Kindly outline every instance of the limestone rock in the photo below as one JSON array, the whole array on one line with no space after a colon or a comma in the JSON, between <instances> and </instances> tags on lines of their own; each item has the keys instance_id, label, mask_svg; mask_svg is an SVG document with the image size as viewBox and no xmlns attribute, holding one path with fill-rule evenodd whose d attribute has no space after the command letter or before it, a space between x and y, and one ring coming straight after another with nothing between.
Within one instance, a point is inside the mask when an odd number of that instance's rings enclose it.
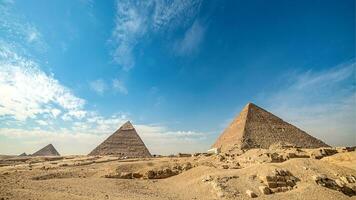
<instances>
[{"instance_id":1,"label":"limestone rock","mask_svg":"<svg viewBox=\"0 0 356 200\"><path fill-rule=\"evenodd\" d=\"M339 191L348 196L354 196L356 195L356 191L355 191L351 188L347 186L345 180L347 181L347 178L345 177L340 177L340 179L333 180L325 175L316 175L312 177L318 185L331 189Z\"/></svg>"},{"instance_id":2,"label":"limestone rock","mask_svg":"<svg viewBox=\"0 0 356 200\"><path fill-rule=\"evenodd\" d=\"M254 194L254 192L250 190L246 190L246 194L250 197L252 198L256 198L257 196L255 192Z\"/></svg>"},{"instance_id":3,"label":"limestone rock","mask_svg":"<svg viewBox=\"0 0 356 200\"><path fill-rule=\"evenodd\" d=\"M208 182L213 180L213 177L209 175L208 175L201 180L204 182Z\"/></svg>"},{"instance_id":4,"label":"limestone rock","mask_svg":"<svg viewBox=\"0 0 356 200\"><path fill-rule=\"evenodd\" d=\"M266 195L271 194L271 190L266 186L259 186L259 189L261 193L266 194Z\"/></svg>"}]
</instances>

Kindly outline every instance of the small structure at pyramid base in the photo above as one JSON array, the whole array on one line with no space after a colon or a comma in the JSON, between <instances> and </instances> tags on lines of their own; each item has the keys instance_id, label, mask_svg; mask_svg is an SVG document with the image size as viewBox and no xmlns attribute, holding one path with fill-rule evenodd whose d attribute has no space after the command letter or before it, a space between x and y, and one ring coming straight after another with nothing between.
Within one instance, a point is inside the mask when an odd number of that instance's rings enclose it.
<instances>
[{"instance_id":1,"label":"small structure at pyramid base","mask_svg":"<svg viewBox=\"0 0 356 200\"><path fill-rule=\"evenodd\" d=\"M222 151L221 150L220 148L214 148L207 150L207 153L210 154L218 154Z\"/></svg>"},{"instance_id":2,"label":"small structure at pyramid base","mask_svg":"<svg viewBox=\"0 0 356 200\"><path fill-rule=\"evenodd\" d=\"M90 153L89 152L89 156L102 155L112 155L121 157L132 158L137 158L152 157L149 151L142 140L137 133L130 121L125 122L119 129L110 136Z\"/></svg>"},{"instance_id":3,"label":"small structure at pyramid base","mask_svg":"<svg viewBox=\"0 0 356 200\"><path fill-rule=\"evenodd\" d=\"M282 142L294 145L303 148L309 148L330 147L330 146L306 133L298 128L284 121L278 117L267 111L251 103L248 103L241 112L223 132L212 146L212 148L220 148L224 152L236 148L242 149L261 148L268 149L272 145Z\"/></svg>"},{"instance_id":4,"label":"small structure at pyramid base","mask_svg":"<svg viewBox=\"0 0 356 200\"><path fill-rule=\"evenodd\" d=\"M60 155L57 150L56 150L52 144L48 144L48 145L39 150L30 156L60 156Z\"/></svg>"}]
</instances>

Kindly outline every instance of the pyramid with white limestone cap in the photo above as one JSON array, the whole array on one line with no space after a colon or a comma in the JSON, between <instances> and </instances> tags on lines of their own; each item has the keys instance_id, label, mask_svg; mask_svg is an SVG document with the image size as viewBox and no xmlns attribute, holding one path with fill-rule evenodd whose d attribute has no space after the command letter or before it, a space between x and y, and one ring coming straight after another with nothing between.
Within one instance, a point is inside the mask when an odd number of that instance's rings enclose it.
<instances>
[{"instance_id":1,"label":"pyramid with white limestone cap","mask_svg":"<svg viewBox=\"0 0 356 200\"><path fill-rule=\"evenodd\" d=\"M110 136L103 142L92 151L89 155L113 155L123 157L127 157L131 158L136 157L151 157L151 155L144 143L137 133L130 121L125 122L119 129Z\"/></svg>"},{"instance_id":2,"label":"pyramid with white limestone cap","mask_svg":"<svg viewBox=\"0 0 356 200\"><path fill-rule=\"evenodd\" d=\"M290 143L303 148L311 148L328 147L329 145L313 137L302 130L284 121L278 117L267 111L251 103L248 103L241 112L223 132L212 146L214 148L221 148L222 152L235 147L242 149L259 148L269 148L271 145L282 142Z\"/></svg>"}]
</instances>

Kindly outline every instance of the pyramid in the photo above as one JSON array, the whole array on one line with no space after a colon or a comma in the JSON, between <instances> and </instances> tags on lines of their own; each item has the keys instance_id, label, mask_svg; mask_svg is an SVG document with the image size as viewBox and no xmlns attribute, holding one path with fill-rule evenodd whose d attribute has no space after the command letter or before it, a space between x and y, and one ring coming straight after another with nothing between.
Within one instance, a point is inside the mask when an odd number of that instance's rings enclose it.
<instances>
[{"instance_id":1,"label":"pyramid","mask_svg":"<svg viewBox=\"0 0 356 200\"><path fill-rule=\"evenodd\" d=\"M48 144L48 145L31 155L34 156L60 156L60 155L57 151L52 144Z\"/></svg>"},{"instance_id":2,"label":"pyramid","mask_svg":"<svg viewBox=\"0 0 356 200\"><path fill-rule=\"evenodd\" d=\"M267 111L249 102L243 109L237 118L235 118L232 122L223 132L212 146L214 148L221 148L221 151L225 151L230 149L233 147L237 147L241 149L260 148L268 148L273 144L283 142L292 144L304 148L311 148L328 147L330 146L319 140L296 127L284 121L278 117Z\"/></svg>"},{"instance_id":3,"label":"pyramid","mask_svg":"<svg viewBox=\"0 0 356 200\"><path fill-rule=\"evenodd\" d=\"M92 151L89 155L111 155L128 157L132 158L133 157L151 157L150 153L136 131L132 124L128 121L119 128L119 129L110 136L103 142Z\"/></svg>"},{"instance_id":4,"label":"pyramid","mask_svg":"<svg viewBox=\"0 0 356 200\"><path fill-rule=\"evenodd\" d=\"M19 155L20 157L24 156L28 156L27 155L25 152Z\"/></svg>"}]
</instances>

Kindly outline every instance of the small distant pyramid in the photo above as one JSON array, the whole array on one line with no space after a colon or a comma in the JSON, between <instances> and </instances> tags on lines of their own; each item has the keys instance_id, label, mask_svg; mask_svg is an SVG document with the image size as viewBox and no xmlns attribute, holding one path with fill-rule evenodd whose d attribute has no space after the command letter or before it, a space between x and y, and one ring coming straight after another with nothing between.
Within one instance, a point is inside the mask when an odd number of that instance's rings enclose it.
<instances>
[{"instance_id":1,"label":"small distant pyramid","mask_svg":"<svg viewBox=\"0 0 356 200\"><path fill-rule=\"evenodd\" d=\"M19 155L20 157L24 156L28 156L27 155L25 152Z\"/></svg>"},{"instance_id":2,"label":"small distant pyramid","mask_svg":"<svg viewBox=\"0 0 356 200\"><path fill-rule=\"evenodd\" d=\"M223 151L229 150L233 147L237 147L241 149L260 148L268 148L273 144L280 142L287 142L303 148L311 148L328 147L330 146L319 140L296 127L286 122L269 112L249 102L243 109L237 118L235 118L219 137L212 147L215 148L219 148Z\"/></svg>"},{"instance_id":3,"label":"small distant pyramid","mask_svg":"<svg viewBox=\"0 0 356 200\"><path fill-rule=\"evenodd\" d=\"M125 122L119 129L110 136L103 142L92 151L89 155L111 155L127 157L152 157L142 140L137 133L130 121Z\"/></svg>"},{"instance_id":4,"label":"small distant pyramid","mask_svg":"<svg viewBox=\"0 0 356 200\"><path fill-rule=\"evenodd\" d=\"M60 156L60 155L57 151L52 144L48 144L48 145L31 155L34 156Z\"/></svg>"}]
</instances>

